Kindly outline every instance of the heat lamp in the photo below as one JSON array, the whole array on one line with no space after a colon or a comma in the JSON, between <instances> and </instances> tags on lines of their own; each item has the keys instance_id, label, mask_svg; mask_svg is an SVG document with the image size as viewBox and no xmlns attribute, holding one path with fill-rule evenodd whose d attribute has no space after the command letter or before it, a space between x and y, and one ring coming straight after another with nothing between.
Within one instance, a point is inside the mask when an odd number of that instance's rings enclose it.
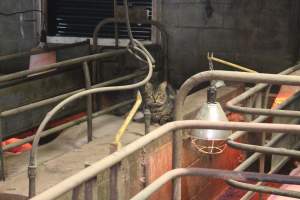
<instances>
[{"instance_id":1,"label":"heat lamp","mask_svg":"<svg viewBox=\"0 0 300 200\"><path fill-rule=\"evenodd\" d=\"M207 154L219 154L223 152L226 146L225 142L232 132L227 130L222 130L200 129L194 129L191 133L192 144L194 148L196 148L199 152ZM216 122L217 121L224 122L228 122L227 117L221 106L216 99L217 93L217 89L216 85L220 85L215 82L210 85L207 91L207 102L203 104L196 116L196 120L203 120Z\"/></svg>"}]
</instances>

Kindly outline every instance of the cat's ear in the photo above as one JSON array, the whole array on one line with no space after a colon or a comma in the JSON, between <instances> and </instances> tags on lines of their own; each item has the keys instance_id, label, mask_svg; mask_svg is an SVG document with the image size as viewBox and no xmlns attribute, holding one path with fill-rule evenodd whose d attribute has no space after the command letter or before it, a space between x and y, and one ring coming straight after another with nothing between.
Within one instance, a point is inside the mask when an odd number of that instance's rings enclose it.
<instances>
[{"instance_id":1,"label":"cat's ear","mask_svg":"<svg viewBox=\"0 0 300 200\"><path fill-rule=\"evenodd\" d=\"M145 89L145 93L149 95L152 95L153 93L153 86L149 81L147 84L146 82Z\"/></svg>"},{"instance_id":2,"label":"cat's ear","mask_svg":"<svg viewBox=\"0 0 300 200\"><path fill-rule=\"evenodd\" d=\"M166 81L162 82L159 86L159 90L166 90L167 86L167 82Z\"/></svg>"}]
</instances>

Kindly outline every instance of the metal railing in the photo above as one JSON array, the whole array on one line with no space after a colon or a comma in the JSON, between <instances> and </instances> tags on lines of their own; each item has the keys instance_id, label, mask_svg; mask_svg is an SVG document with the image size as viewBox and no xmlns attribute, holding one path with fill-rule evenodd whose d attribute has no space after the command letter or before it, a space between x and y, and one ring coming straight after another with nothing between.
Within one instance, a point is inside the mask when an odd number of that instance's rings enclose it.
<instances>
[{"instance_id":1,"label":"metal railing","mask_svg":"<svg viewBox=\"0 0 300 200\"><path fill-rule=\"evenodd\" d=\"M267 87L267 84L278 85L283 85L281 84L290 85L298 85L297 78L299 81L299 76L295 76L281 75L284 74L288 74L298 69L299 69L299 64L286 70L280 74L276 75L272 74L254 73L236 72L220 71L210 71L199 73L193 76L186 81L181 87L178 92L176 100L175 113L175 119L178 121L183 120L183 115L182 113L184 102L188 94L197 86L206 81L216 80L233 81L253 83L266 83L265 87ZM182 153L182 131L179 130L177 134L174 135L173 140L173 169L179 168L181 167ZM173 186L173 199L177 200L181 200L181 183L180 178L175 178ZM247 90L246 92L239 96L246 96L245 93L248 95L251 96ZM269 114L264 112L265 116ZM261 85L256 87L262 87Z\"/></svg>"},{"instance_id":2,"label":"metal railing","mask_svg":"<svg viewBox=\"0 0 300 200\"><path fill-rule=\"evenodd\" d=\"M51 188L32 198L32 200L52 200L57 198L69 191L74 191L77 187L94 178L100 173L105 170L113 167L132 154L137 151L141 149L152 142L158 139L167 134L173 134L175 135L179 133L178 130L187 129L205 129L228 130L255 131L261 131L270 133L275 132L282 132L285 134L300 134L300 125L273 124L257 123L233 122L217 122L194 120L187 120L181 121L171 122L160 127L146 135L138 139L134 142L124 147L120 150L114 153L95 163L89 167L70 177L52 187Z\"/></svg>"},{"instance_id":3,"label":"metal railing","mask_svg":"<svg viewBox=\"0 0 300 200\"><path fill-rule=\"evenodd\" d=\"M41 123L35 135L32 146L32 149L30 153L30 157L28 170L29 184L29 197L33 197L36 193L36 179L37 159L38 143L45 128L48 123L53 117L54 115L68 104L78 99L86 96L90 96L91 94L107 92L112 91L123 91L135 89L140 87L144 85L149 81L152 76L154 66L155 62L150 53L141 46L141 48L137 47L134 47L134 50L139 52L146 59L148 66L148 73L146 77L141 81L134 84L119 86L104 87L91 89L80 92L69 97L64 100L56 106L50 111L48 112L46 116Z\"/></svg>"},{"instance_id":4,"label":"metal railing","mask_svg":"<svg viewBox=\"0 0 300 200\"><path fill-rule=\"evenodd\" d=\"M180 164L182 152L182 133L181 129L188 128L216 129L229 130L239 130L247 132L249 131L264 132L283 132L283 134L294 133L298 133L297 131L293 132L293 128L299 128L300 126L296 125L270 124L249 123L225 122L186 121L181 121L183 117L182 110L185 99L191 90L198 85L206 81L215 80L239 81L241 82L260 83L294 85L300 85L300 81L298 76L279 75L267 74L252 74L240 72L213 71L199 73L187 80L179 90L176 101L176 110L175 112L177 121L168 124L159 128L129 145L96 163L90 167L67 179L56 186L44 192L33 199L53 199L73 189L88 180L92 178L105 169L112 167L123 159L156 139L157 139L171 131L175 131L173 137L173 169L181 167ZM173 189L173 199L180 199L181 195L180 176L174 179ZM299 68L299 66L295 66L285 73L290 73ZM87 90L85 94L86 95L94 93L88 90Z\"/></svg>"}]
</instances>

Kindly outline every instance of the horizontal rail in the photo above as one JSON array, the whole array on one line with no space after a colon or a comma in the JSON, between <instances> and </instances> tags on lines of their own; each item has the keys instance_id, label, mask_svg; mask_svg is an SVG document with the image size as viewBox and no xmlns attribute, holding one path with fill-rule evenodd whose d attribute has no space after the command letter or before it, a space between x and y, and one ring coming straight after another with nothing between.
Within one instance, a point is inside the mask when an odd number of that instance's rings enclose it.
<instances>
[{"instance_id":1,"label":"horizontal rail","mask_svg":"<svg viewBox=\"0 0 300 200\"><path fill-rule=\"evenodd\" d=\"M85 116L75 120L55 127L42 132L41 135L42 139L44 137L63 130L74 126L79 124L87 120L87 117ZM127 105L134 103L134 100L128 100L110 107L102 110L95 113L93 113L92 117L95 118L101 115L107 114L108 113L112 111ZM33 141L34 137L34 136L35 135L31 136L13 143L3 146L3 151L7 151L11 149L19 146Z\"/></svg>"},{"instance_id":2,"label":"horizontal rail","mask_svg":"<svg viewBox=\"0 0 300 200\"><path fill-rule=\"evenodd\" d=\"M290 159L290 157L284 157L280 162L273 167L272 168L268 173L269 174L274 174L278 172ZM243 200L247 200L252 198L254 194L253 190L248 192L240 199ZM298 142L294 147L294 149L299 148L300 146L300 142ZM258 186L259 186L263 184L263 182L259 182L255 185Z\"/></svg>"},{"instance_id":3,"label":"horizontal rail","mask_svg":"<svg viewBox=\"0 0 300 200\"><path fill-rule=\"evenodd\" d=\"M288 74L294 71L300 67L299 65L287 69L280 74L270 74L256 73L234 72L223 71L219 70L202 72L195 75L186 80L180 88L178 92L176 97L175 112L175 120L179 121L183 119L183 108L185 100L188 95L194 88L207 81L217 80L232 81L244 82L253 83L264 83L264 85L260 84L255 87L258 91L269 85L267 84L280 85L299 85L297 79L300 80L298 76L294 76L282 75L284 74ZM182 131L178 130L179 133L174 135L173 140L173 169L181 167L182 153ZM181 183L180 178L174 180L173 189L173 200L181 200ZM248 93L247 95L251 96L254 93Z\"/></svg>"},{"instance_id":4,"label":"horizontal rail","mask_svg":"<svg viewBox=\"0 0 300 200\"><path fill-rule=\"evenodd\" d=\"M0 62L7 60L15 59L20 57L34 55L42 53L51 51L55 51L65 49L79 46L87 44L89 45L90 43L90 41L88 40L84 41L70 44L59 45L51 47L49 47L41 49L36 49L29 51L6 55L0 56Z\"/></svg>"},{"instance_id":5,"label":"horizontal rail","mask_svg":"<svg viewBox=\"0 0 300 200\"><path fill-rule=\"evenodd\" d=\"M151 195L169 181L174 179L178 177L187 176L199 176L208 177L226 180L228 179L232 179L240 181L254 181L271 182L278 183L291 184L300 185L300 179L297 177L285 175L274 175L258 173L250 172L241 172L226 170L213 169L195 168L180 168L169 171L157 179L130 200L144 200L148 199ZM284 190L280 190L285 192L284 196L300 198L300 192ZM272 193L272 191L269 192Z\"/></svg>"},{"instance_id":6,"label":"horizontal rail","mask_svg":"<svg viewBox=\"0 0 300 200\"><path fill-rule=\"evenodd\" d=\"M155 61L151 54L147 51L143 45L137 42L137 46L133 47L135 51L137 51L144 56L147 61L148 67L148 73L146 77L142 80L136 83L132 84L125 85L119 86L111 86L91 89L75 94L69 97L61 102L57 105L50 111L47 114L41 123L37 130L32 144L32 148L30 152L29 161L28 171L29 185L29 197L35 196L36 186L36 171L38 163L37 162L38 146L41 134L44 130L49 121L53 118L54 115L68 104L78 99L92 94L108 92L117 91L126 91L139 88L143 86L151 79L155 65ZM131 52L134 54L136 53Z\"/></svg>"},{"instance_id":7,"label":"horizontal rail","mask_svg":"<svg viewBox=\"0 0 300 200\"><path fill-rule=\"evenodd\" d=\"M300 117L300 111L284 110L278 110L270 109L258 108L242 107L237 105L239 104L254 94L260 91L268 86L268 84L259 84L252 88L251 88L240 95L232 99L226 103L226 107L231 111L236 112L250 114L264 115L273 116L297 117ZM300 65L296 65L296 66L290 68L280 73L282 75L290 74L295 71L300 69Z\"/></svg>"},{"instance_id":8,"label":"horizontal rail","mask_svg":"<svg viewBox=\"0 0 300 200\"><path fill-rule=\"evenodd\" d=\"M103 59L107 58L124 54L128 52L128 50L126 49L118 49L120 50L115 50L108 52L100 53L71 59L64 61L59 62L52 64L46 65L41 68L21 71L11 74L0 76L0 82L3 82L12 80L24 77L26 77L30 75L46 71L59 68L78 64L82 64L84 62L88 62L96 60Z\"/></svg>"},{"instance_id":9,"label":"horizontal rail","mask_svg":"<svg viewBox=\"0 0 300 200\"><path fill-rule=\"evenodd\" d=\"M126 146L120 150L114 153L95 163L89 167L70 177L59 183L53 187L36 196L31 199L34 200L52 200L59 197L69 191L94 177L98 174L111 167L118 163L133 153L141 149L152 142L167 134L175 134L179 132L174 130L185 129L205 129L228 130L259 131L269 133L276 132L282 132L285 134L300 134L300 125L273 124L261 123L230 122L216 122L196 120L187 120L185 121L177 121L168 123L160 127L146 135L138 139L134 142Z\"/></svg>"},{"instance_id":10,"label":"horizontal rail","mask_svg":"<svg viewBox=\"0 0 300 200\"><path fill-rule=\"evenodd\" d=\"M17 114L33 109L47 105L58 102L77 93L87 90L85 89L81 89L79 90L78 90L67 93L54 97L48 99L33 103L23 106L16 108L10 110L4 111L0 114L1 117L6 117ZM146 73L143 72L135 72L137 73L132 73L132 74L117 78L101 83L93 85L92 88L96 88L108 86L124 81L133 79L142 75Z\"/></svg>"}]
</instances>

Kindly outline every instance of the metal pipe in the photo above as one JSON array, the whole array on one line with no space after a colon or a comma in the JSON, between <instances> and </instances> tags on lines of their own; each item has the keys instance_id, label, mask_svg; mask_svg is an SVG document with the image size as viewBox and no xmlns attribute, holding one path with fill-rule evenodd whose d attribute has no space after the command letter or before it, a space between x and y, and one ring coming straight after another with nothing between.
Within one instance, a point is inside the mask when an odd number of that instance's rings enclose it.
<instances>
[{"instance_id":1,"label":"metal pipe","mask_svg":"<svg viewBox=\"0 0 300 200\"><path fill-rule=\"evenodd\" d=\"M236 181L232 181L231 185L234 187L244 190L258 192L266 193L270 194L274 194L276 195L289 197L294 198L300 198L299 193L299 192L288 190L284 190L270 187L266 186L257 186L245 183L243 183Z\"/></svg>"},{"instance_id":2,"label":"metal pipe","mask_svg":"<svg viewBox=\"0 0 300 200\"><path fill-rule=\"evenodd\" d=\"M151 112L149 108L145 108L144 111L144 117L145 131L145 135L149 133L150 132L151 122L151 116L152 116Z\"/></svg>"},{"instance_id":3,"label":"metal pipe","mask_svg":"<svg viewBox=\"0 0 300 200\"><path fill-rule=\"evenodd\" d=\"M66 99L53 108L50 112L48 112L46 116L41 123L35 135L35 137L32 144L32 149L30 153L28 172L29 184L29 197L33 197L36 193L36 183L37 153L38 145L40 138L41 134L52 117L66 105L71 102L85 96L97 93L112 91L120 91L129 90L133 89L138 88L144 85L151 79L154 67L150 57L149 57L147 53L137 47L133 48L140 53L147 59L149 70L147 75L146 78L141 81L137 83L128 85L120 86L116 86L97 88L84 91L76 94Z\"/></svg>"},{"instance_id":4,"label":"metal pipe","mask_svg":"<svg viewBox=\"0 0 300 200\"><path fill-rule=\"evenodd\" d=\"M278 155L295 157L299 158L300 156L300 151L296 150L292 150L284 148L277 148L261 146L246 144L242 144L234 142L230 140L228 140L227 143L230 147L250 152L259 152L265 154L271 154Z\"/></svg>"},{"instance_id":5,"label":"metal pipe","mask_svg":"<svg viewBox=\"0 0 300 200\"><path fill-rule=\"evenodd\" d=\"M164 54L164 77L167 82L168 80L168 34L166 30L162 24L160 22L152 20L147 20L139 22L141 24L151 24L151 25L156 27L160 32L162 37L163 44L162 46ZM101 30L104 25L111 23L117 24L120 23L125 23L126 21L125 19L111 18L107 18L98 23L94 30L93 35L93 49L94 53L98 52L98 39L97 41L99 31ZM95 69L96 65L96 62L93 62L93 66Z\"/></svg>"},{"instance_id":6,"label":"metal pipe","mask_svg":"<svg viewBox=\"0 0 300 200\"><path fill-rule=\"evenodd\" d=\"M68 60L56 63L43 66L43 68L34 69L30 70L25 70L17 72L12 74L4 75L0 77L0 82L8 81L20 78L25 77L29 75L41 72L47 71L53 69L80 64L84 62L88 62L99 59L109 58L109 57L121 55L126 53L129 51L126 49L121 49L117 50L113 50L113 51L96 54L85 56Z\"/></svg>"},{"instance_id":7,"label":"metal pipe","mask_svg":"<svg viewBox=\"0 0 300 200\"><path fill-rule=\"evenodd\" d=\"M270 148L278 142L285 136L287 136L284 134L277 134L272 140L262 147L260 146L251 145L249 149L256 152L245 161L239 166L234 170L237 171L241 171L245 170L259 158L263 155L264 151L268 152L269 153L274 153L278 154L278 150L279 151L288 156L293 156L297 155L297 151L291 150L285 150L287 149L282 150L281 148ZM233 144L234 149L237 144L240 148L244 149L245 145L247 150L248 145L242 144L240 144L234 141L235 140L242 136L241 134L233 134L233 135L229 137L230 143L229 145ZM239 184L237 181L229 180L228 179L227 183L232 186L235 186ZM291 100L288 100L276 107L280 107L282 108L286 106L290 103L291 103ZM266 119L264 119L265 115L260 117L259 117L254 121L258 122L262 122ZM299 121L299 119L294 119L291 123L296 125ZM244 183L241 183L241 186L244 186ZM249 193L245 198L249 195L251 194ZM275 150L277 152L272 152ZM293 98L288 98L291 99L295 99ZM232 137L233 138L235 139L233 141ZM262 150L263 151L259 151L257 150ZM295 148L298 146L297 144ZM280 152L279 154L282 155Z\"/></svg>"},{"instance_id":8,"label":"metal pipe","mask_svg":"<svg viewBox=\"0 0 300 200\"><path fill-rule=\"evenodd\" d=\"M75 91L64 94L51 98L37 102L23 106L9 110L5 111L4 110L1 114L0 112L0 116L5 117L6 117L17 114L33 109L50 104L55 103L73 95L80 92L85 91L85 89L81 89ZM125 76L114 79L101 83L97 84L92 86L92 88L96 88L108 86L135 78L145 74L144 72L138 72L136 73L130 74Z\"/></svg>"},{"instance_id":9,"label":"metal pipe","mask_svg":"<svg viewBox=\"0 0 300 200\"><path fill-rule=\"evenodd\" d=\"M261 181L266 182L285 183L290 182L288 183L300 185L300 180L298 177L283 175L274 175L250 172L241 172L225 170L214 169L196 168L180 168L169 171L157 179L148 186L143 190L133 197L131 200L144 200L148 199L151 195L169 181L179 177L186 176L199 176L208 177L226 180L229 179L233 179L241 181ZM281 192L283 196L295 197L300 198L300 192L291 191L277 190Z\"/></svg>"},{"instance_id":10,"label":"metal pipe","mask_svg":"<svg viewBox=\"0 0 300 200\"><path fill-rule=\"evenodd\" d=\"M86 99L87 103L86 102L87 110L87 141L90 142L93 140L93 128L92 115L93 111L92 106L92 95L87 95ZM92 89L91 88L91 78L89 70L89 67L87 63L88 62L84 62L83 64L83 68L85 80L86 90Z\"/></svg>"},{"instance_id":11,"label":"metal pipe","mask_svg":"<svg viewBox=\"0 0 300 200\"><path fill-rule=\"evenodd\" d=\"M290 157L284 157L281 161L268 172L268 174L273 174L278 172L290 159ZM252 198L254 194L253 190L248 192L239 200L247 200ZM263 184L263 182L259 182L255 185L259 186ZM300 142L294 147L295 148L299 148L300 144Z\"/></svg>"},{"instance_id":12,"label":"metal pipe","mask_svg":"<svg viewBox=\"0 0 300 200\"><path fill-rule=\"evenodd\" d=\"M46 52L52 51L63 50L63 49L75 47L87 44L90 44L90 42L89 40L85 40L85 41L69 44L60 45L52 47L50 47L39 49L33 49L30 51L25 52L21 52L13 54L0 56L0 62L7 60L16 59L20 57L34 55Z\"/></svg>"},{"instance_id":13,"label":"metal pipe","mask_svg":"<svg viewBox=\"0 0 300 200\"><path fill-rule=\"evenodd\" d=\"M300 66L296 66L288 69L278 75L258 73L249 73L241 72L215 71L208 71L199 73L193 76L186 80L179 90L177 94L175 108L175 120L183 120L183 108L184 102L189 93L197 86L206 81L216 80L235 81L254 83L268 83L264 84L260 84L255 87L255 90L260 90L267 87L267 84L276 84L299 85L299 76L295 76L281 75L283 74L292 72ZM178 133L174 135L173 140L173 169L181 167L182 153L182 131L178 130ZM173 199L177 200L181 200L181 183L180 178L174 180L173 187ZM253 93L248 92L247 95L251 96Z\"/></svg>"},{"instance_id":14,"label":"metal pipe","mask_svg":"<svg viewBox=\"0 0 300 200\"><path fill-rule=\"evenodd\" d=\"M134 39L131 27L130 19L129 15L128 0L123 0L124 7L125 13L125 18L127 30L130 41L129 46L133 47L135 46Z\"/></svg>"},{"instance_id":15,"label":"metal pipe","mask_svg":"<svg viewBox=\"0 0 300 200\"><path fill-rule=\"evenodd\" d=\"M0 174L0 180L5 181L5 175L4 170L5 172L4 159L4 155L3 153L4 151L2 143L3 141L3 134L1 131L0 136L0 162L1 166L0 171L1 169ZM3 119L4 118L0 117L0 130L3 130Z\"/></svg>"},{"instance_id":16,"label":"metal pipe","mask_svg":"<svg viewBox=\"0 0 300 200\"><path fill-rule=\"evenodd\" d=\"M98 174L120 162L125 158L137 151L141 149L152 142L169 133L178 134L178 130L177 132L171 132L180 129L205 129L228 130L258 131L258 130L270 133L275 132L282 132L285 134L300 134L300 125L273 124L257 123L233 122L216 122L196 120L188 120L184 121L177 121L168 123L158 128L146 135L138 139L134 142L126 146L120 150L110 155L95 163L89 167L70 177L57 184L51 188L31 199L34 200L52 200L59 197L65 193L69 191L94 177Z\"/></svg>"},{"instance_id":17,"label":"metal pipe","mask_svg":"<svg viewBox=\"0 0 300 200\"><path fill-rule=\"evenodd\" d=\"M240 103L248 98L252 95L268 86L267 84L260 84L250 89L242 94L232 99L226 103L226 107L230 110L236 112L251 114L265 115L274 116L298 117L300 117L300 111L283 110L265 109L252 108L248 107L244 107L236 106ZM300 65L297 65L284 71L279 74L289 74L299 69Z\"/></svg>"},{"instance_id":18,"label":"metal pipe","mask_svg":"<svg viewBox=\"0 0 300 200\"><path fill-rule=\"evenodd\" d=\"M87 117L85 116L83 117L82 117L73 121L60 125L42 132L41 134L41 138L63 130L74 126L79 124L87 120ZM101 115L106 114L112 111L125 106L133 103L136 100L128 100L123 102L97 112L92 115L93 118L95 118ZM14 143L9 144L5 146L3 146L3 151L7 151L11 149L22 145L28 143L32 142L34 138L34 136L31 136L24 139L18 141Z\"/></svg>"}]
</instances>

